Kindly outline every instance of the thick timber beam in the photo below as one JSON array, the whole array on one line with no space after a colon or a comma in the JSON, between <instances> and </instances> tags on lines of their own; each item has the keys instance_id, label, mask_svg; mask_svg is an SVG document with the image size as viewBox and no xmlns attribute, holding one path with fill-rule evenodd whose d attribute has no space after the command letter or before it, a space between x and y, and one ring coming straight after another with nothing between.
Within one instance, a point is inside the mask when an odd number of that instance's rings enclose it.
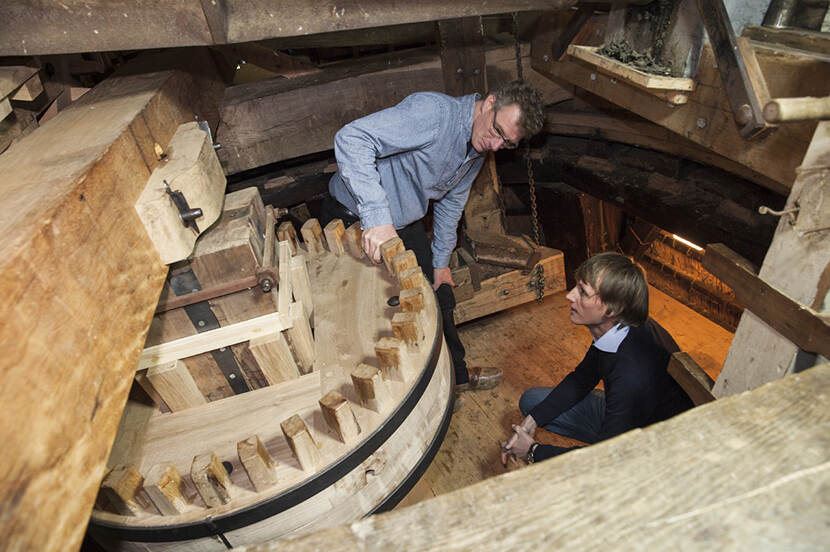
<instances>
[{"instance_id":1,"label":"thick timber beam","mask_svg":"<svg viewBox=\"0 0 830 552\"><path fill-rule=\"evenodd\" d=\"M9 0L0 4L0 56L52 54L97 51L127 50L236 43L337 31L440 20L478 15L490 15L518 11L566 9L575 4L577 0L495 0L483 4L427 0L419 2L415 10L411 4L378 0L364 0L359 3L309 0L288 0L277 4L263 0L245 1L179 0L175 2L152 0L137 2L112 2L108 0L65 0L61 2L33 2L25 0Z\"/></svg>"},{"instance_id":2,"label":"thick timber beam","mask_svg":"<svg viewBox=\"0 0 830 552\"><path fill-rule=\"evenodd\" d=\"M285 539L245 548L249 552L325 550L330 552L399 548L411 550L509 550L543 548L570 550L603 547L618 549L824 549L828 538L830 471L830 416L826 390L830 384L830 364L825 364L741 395L711 402L667 421L460 489L406 508L293 539Z\"/></svg>"},{"instance_id":3,"label":"thick timber beam","mask_svg":"<svg viewBox=\"0 0 830 552\"><path fill-rule=\"evenodd\" d=\"M82 540L152 315L167 271L145 229L134 206L157 163L153 143L166 148L179 125L192 119L211 83L184 73L170 71L106 80L45 125L9 148L0 158L0 231L4 237L0 245L0 413L0 437L8 452L0 461L0 530L6 548L18 550L76 550Z\"/></svg>"}]
</instances>

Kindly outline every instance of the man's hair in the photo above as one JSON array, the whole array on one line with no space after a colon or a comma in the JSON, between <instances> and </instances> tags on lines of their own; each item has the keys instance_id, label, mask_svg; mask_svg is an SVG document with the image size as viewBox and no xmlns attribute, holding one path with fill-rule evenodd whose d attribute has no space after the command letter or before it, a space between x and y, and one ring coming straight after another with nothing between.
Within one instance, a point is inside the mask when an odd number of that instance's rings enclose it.
<instances>
[{"instance_id":1,"label":"man's hair","mask_svg":"<svg viewBox=\"0 0 830 552\"><path fill-rule=\"evenodd\" d=\"M607 314L624 326L640 326L647 320L649 309L649 297L646 279L643 270L626 256L612 251L595 255L588 259L579 266L575 273L576 278L591 285L596 291L607 310Z\"/></svg>"},{"instance_id":2,"label":"man's hair","mask_svg":"<svg viewBox=\"0 0 830 552\"><path fill-rule=\"evenodd\" d=\"M514 80L502 84L490 91L487 95L493 95L495 99L494 108L497 110L508 105L517 104L522 114L519 124L524 138L530 138L540 131L544 123L545 118L544 111L544 105L541 93L532 86L522 81Z\"/></svg>"}]
</instances>

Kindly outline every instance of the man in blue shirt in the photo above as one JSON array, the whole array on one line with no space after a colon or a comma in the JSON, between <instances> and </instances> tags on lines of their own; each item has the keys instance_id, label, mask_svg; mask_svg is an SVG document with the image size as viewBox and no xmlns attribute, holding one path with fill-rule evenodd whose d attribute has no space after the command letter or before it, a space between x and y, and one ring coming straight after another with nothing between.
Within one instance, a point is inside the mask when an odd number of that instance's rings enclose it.
<instances>
[{"instance_id":1,"label":"man in blue shirt","mask_svg":"<svg viewBox=\"0 0 830 552\"><path fill-rule=\"evenodd\" d=\"M541 129L544 117L541 95L529 85L515 80L493 90L482 99L476 94L456 98L434 92L413 93L397 105L349 123L336 134L334 143L338 169L330 181L329 192L336 201L324 203L321 219L340 218L347 224L359 219L363 228L362 247L375 264L381 261L380 244L399 235L407 248L413 250L420 265L436 291L443 318L444 333L455 368L457 389L462 390L491 388L499 382L502 373L494 369L466 369L465 352L457 333L452 314L455 304L452 288L454 284L448 264L457 239L457 228L472 184L484 162L486 153L504 148L515 148L520 140L530 137ZM433 238L430 246L422 221L431 200L433 204Z\"/></svg>"},{"instance_id":2,"label":"man in blue shirt","mask_svg":"<svg viewBox=\"0 0 830 552\"><path fill-rule=\"evenodd\" d=\"M648 316L648 290L643 271L626 257L617 253L602 253L587 260L576 271L577 284L568 294L571 322L587 327L594 340L583 360L558 386L531 388L524 393L519 402L520 409L526 417L520 425L513 425L513 434L502 446L502 462L506 464L508 457L524 457L531 462L560 454L572 449L535 443L534 436L537 426L570 438L592 444L633 429L664 420L692 407L692 401L666 370L671 353L679 349L668 333ZM593 389L601 380L605 391Z\"/></svg>"}]
</instances>

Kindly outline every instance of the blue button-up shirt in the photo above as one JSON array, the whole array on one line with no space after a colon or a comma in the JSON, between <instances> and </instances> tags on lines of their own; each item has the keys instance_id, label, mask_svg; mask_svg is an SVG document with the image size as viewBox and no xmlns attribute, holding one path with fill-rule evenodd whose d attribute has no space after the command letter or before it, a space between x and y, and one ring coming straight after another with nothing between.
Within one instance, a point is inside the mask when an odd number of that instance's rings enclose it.
<instances>
[{"instance_id":1,"label":"blue button-up shirt","mask_svg":"<svg viewBox=\"0 0 830 552\"><path fill-rule=\"evenodd\" d=\"M484 156L470 145L475 101L480 97L476 94L456 98L434 92L423 92L410 95L396 106L377 112L349 123L336 134L334 143L338 169L329 182L329 191L340 203L359 216L363 229L390 223L399 229L422 218L427 211L430 200L434 200L434 214L432 250L434 268L448 267L450 255L456 244L456 232L472 183L483 164Z\"/></svg>"}]
</instances>

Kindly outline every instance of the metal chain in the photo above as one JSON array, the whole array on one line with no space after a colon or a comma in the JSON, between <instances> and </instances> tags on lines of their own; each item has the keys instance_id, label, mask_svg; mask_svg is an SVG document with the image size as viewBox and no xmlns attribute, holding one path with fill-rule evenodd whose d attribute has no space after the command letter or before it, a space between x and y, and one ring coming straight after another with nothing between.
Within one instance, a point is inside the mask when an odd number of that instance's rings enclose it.
<instances>
[{"instance_id":1,"label":"metal chain","mask_svg":"<svg viewBox=\"0 0 830 552\"><path fill-rule=\"evenodd\" d=\"M532 223L534 236L534 240L537 245L541 245L541 236L536 195L535 180L530 153L530 145L527 141L524 154L527 166L529 192L531 203ZM541 264L537 264L528 283L528 287L536 292L536 301L541 302L544 296L545 286L546 282ZM518 80L523 81L523 72L521 58L521 47L519 37L518 12L512 12L513 34L515 47L516 67Z\"/></svg>"}]
</instances>

